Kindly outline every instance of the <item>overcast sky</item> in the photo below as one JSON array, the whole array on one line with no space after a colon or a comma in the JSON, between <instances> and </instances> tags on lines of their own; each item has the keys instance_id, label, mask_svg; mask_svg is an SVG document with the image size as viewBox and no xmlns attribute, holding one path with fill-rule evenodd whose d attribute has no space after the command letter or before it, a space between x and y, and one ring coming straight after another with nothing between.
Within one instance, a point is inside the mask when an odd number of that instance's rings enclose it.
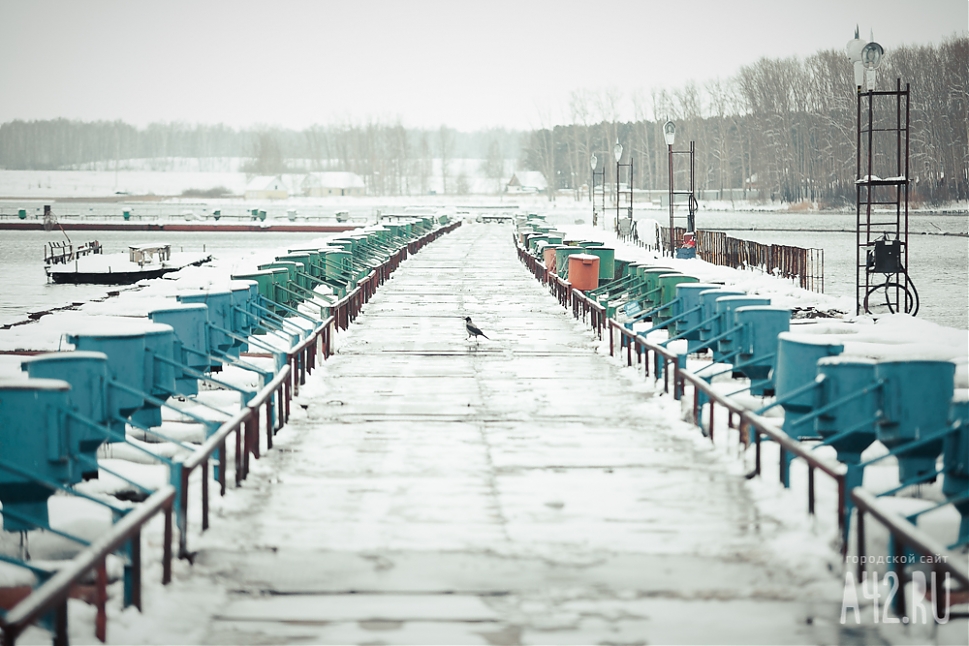
<instances>
[{"instance_id":1,"label":"overcast sky","mask_svg":"<svg viewBox=\"0 0 969 646\"><path fill-rule=\"evenodd\" d=\"M123 120L140 126L157 121L225 123L236 128L260 124L297 128L337 121L400 120L405 126L449 126L467 130L489 127L532 128L544 121L566 122L568 97L574 90L612 91L624 97L622 117L631 118L631 95L734 75L741 66L765 57L807 56L825 48L842 51L858 23L865 39L871 31L888 52L903 44L933 44L969 31L969 0L474 0L204 1L0 0L0 123L16 119Z\"/></svg>"}]
</instances>

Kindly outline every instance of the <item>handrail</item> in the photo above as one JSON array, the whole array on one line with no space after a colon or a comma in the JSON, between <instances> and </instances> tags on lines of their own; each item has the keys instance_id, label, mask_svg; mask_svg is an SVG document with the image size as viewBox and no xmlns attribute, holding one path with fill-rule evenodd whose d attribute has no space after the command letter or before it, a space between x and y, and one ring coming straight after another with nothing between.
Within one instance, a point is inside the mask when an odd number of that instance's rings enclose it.
<instances>
[{"instance_id":1,"label":"handrail","mask_svg":"<svg viewBox=\"0 0 969 646\"><path fill-rule=\"evenodd\" d=\"M109 532L95 540L88 548L12 609L0 623L3 633L3 643L7 646L12 646L21 632L56 605L66 602L71 586L95 566L102 566L107 556L115 551L126 541L136 538L140 539L140 532L143 525L158 513L164 510L166 514L166 528L170 533L170 519L176 492L172 485L166 485L158 490L147 499L135 507L114 525ZM167 541L163 564L165 581L170 580L171 566L170 541ZM56 628L59 634L62 630L66 638L66 612L56 614L63 615L63 625Z\"/></svg>"},{"instance_id":2,"label":"handrail","mask_svg":"<svg viewBox=\"0 0 969 646\"><path fill-rule=\"evenodd\" d=\"M857 556L856 577L861 583L867 568L865 526L864 522L866 513L881 523L889 532L896 545L896 553L902 552L894 558L889 559L902 590L894 598L896 616L903 617L907 615L904 588L905 581L904 568L909 559L904 556L904 548L910 548L921 556L920 561L929 564L932 572L950 576L960 584L963 592L969 590L969 569L962 565L965 556L953 552L926 534L904 518L887 508L882 499L860 487L851 489L851 497L857 511L856 524ZM935 617L942 617L947 614L945 606L953 590L943 595L944 582L936 581L930 593L936 606Z\"/></svg>"},{"instance_id":3,"label":"handrail","mask_svg":"<svg viewBox=\"0 0 969 646\"><path fill-rule=\"evenodd\" d=\"M162 584L168 584L171 579L172 544L172 515L176 513L179 532L179 558L193 559L187 548L187 512L189 475L196 468L202 468L201 487L202 531L208 530L208 463L214 453L219 450L219 473L220 494L225 495L225 469L226 440L235 431L235 478L237 487L248 474L249 454L259 459L259 407L266 405L267 448L272 448L272 436L277 427L273 419L273 398L278 396L278 419L280 428L289 418L289 404L294 388L294 376L299 373L295 383L303 383L306 372L311 372L318 352L322 351L324 359L330 356L331 327L352 321L377 289L408 255L462 224L458 221L427 233L403 247L373 270L356 288L330 309L337 312L319 323L309 336L287 350L287 364L240 410L227 420L192 453L178 465L180 488L170 484L160 488L127 514L54 576L36 589L0 619L0 644L13 646L21 632L44 614L53 611L55 620L55 644L67 644L67 618L66 601L71 587L92 569L97 568L98 607L95 629L98 640L105 641L107 616L105 609L107 578L105 567L105 558L130 539L133 575L132 603L141 609L140 583L141 579L140 534L142 526L163 509L166 514L164 534ZM323 347L319 348L319 338L323 338Z\"/></svg>"}]
</instances>

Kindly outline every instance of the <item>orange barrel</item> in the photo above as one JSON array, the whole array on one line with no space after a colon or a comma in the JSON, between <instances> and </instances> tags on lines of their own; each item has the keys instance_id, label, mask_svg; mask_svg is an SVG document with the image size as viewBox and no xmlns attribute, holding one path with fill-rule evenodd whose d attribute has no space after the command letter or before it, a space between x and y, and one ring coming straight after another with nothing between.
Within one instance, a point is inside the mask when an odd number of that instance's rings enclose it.
<instances>
[{"instance_id":1,"label":"orange barrel","mask_svg":"<svg viewBox=\"0 0 969 646\"><path fill-rule=\"evenodd\" d=\"M548 272L554 273L556 270L556 249L562 245L550 244L543 247L543 261Z\"/></svg>"},{"instance_id":2,"label":"orange barrel","mask_svg":"<svg viewBox=\"0 0 969 646\"><path fill-rule=\"evenodd\" d=\"M589 254L573 254L568 257L569 281L574 288L584 292L598 288L600 259L596 256Z\"/></svg>"}]
</instances>

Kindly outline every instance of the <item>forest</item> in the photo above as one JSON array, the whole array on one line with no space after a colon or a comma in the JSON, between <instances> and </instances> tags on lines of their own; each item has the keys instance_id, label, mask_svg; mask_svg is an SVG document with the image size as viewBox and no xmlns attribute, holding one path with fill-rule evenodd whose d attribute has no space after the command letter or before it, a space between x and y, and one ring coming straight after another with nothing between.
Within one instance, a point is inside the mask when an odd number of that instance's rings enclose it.
<instances>
[{"instance_id":1,"label":"forest","mask_svg":"<svg viewBox=\"0 0 969 646\"><path fill-rule=\"evenodd\" d=\"M668 118L676 124L675 150L688 150L690 140L695 142L695 190L756 189L761 198L792 202L809 201L832 207L855 203L858 103L852 68L843 52L828 49L804 59L763 59L743 67L731 79L654 92L648 98L633 97L636 119L626 123L616 118L619 94L574 92L568 105L569 124L552 126L530 132L521 156L524 166L542 171L558 191L568 188L580 193L591 180L590 156L596 153L607 184L615 185L616 164L612 152L616 141L623 143L623 165L632 161L634 189L668 189L669 156L662 129ZM934 205L969 198L969 38L954 38L935 46L904 47L888 52L878 72L876 92L910 88L910 200ZM897 114L895 97L875 97L873 103L875 159L872 174L884 178L897 176L897 134L876 131L892 127ZM674 186L685 189L689 178L685 155L676 155ZM862 97L862 129L867 122L867 99ZM628 170L622 169L621 181L626 183Z\"/></svg>"},{"instance_id":2,"label":"forest","mask_svg":"<svg viewBox=\"0 0 969 646\"><path fill-rule=\"evenodd\" d=\"M665 190L668 185L668 157L662 129L667 119L676 122L676 150L685 150L694 141L696 191L752 190L758 198L792 202L811 201L831 208L855 202L858 103L851 67L842 51L824 50L806 58L763 59L742 67L734 77L624 97L619 90L575 90L560 112L565 118L541 117L542 128L527 132L505 129L461 132L443 125L436 129L417 129L379 121L317 125L301 130L262 126L236 130L227 126L156 122L141 129L123 122L81 122L68 119L0 123L0 169L72 169L99 162L144 159L153 170L164 170L173 158L197 158L201 169L219 160L244 158L241 170L256 174L326 170L348 170L363 176L371 193L382 195L425 194L433 172L443 179L445 193L461 190L448 170L453 159L480 159L480 175L492 179L498 191L508 159L517 160L517 168L542 171L548 180L549 200L561 194L586 195L591 178L590 156L596 153L607 185L616 183L613 146L617 140L624 146L622 162L633 165L634 190ZM937 45L901 47L888 53L878 73L878 91L910 88L910 196L914 203L940 204L969 199L969 38L952 38ZM874 176L895 177L896 134L876 133L885 141L876 141ZM876 97L872 107L877 128L895 121L896 107L893 97ZM689 181L683 155L679 157L674 180L678 188ZM633 107L633 120L621 120L619 108L626 98Z\"/></svg>"}]
</instances>

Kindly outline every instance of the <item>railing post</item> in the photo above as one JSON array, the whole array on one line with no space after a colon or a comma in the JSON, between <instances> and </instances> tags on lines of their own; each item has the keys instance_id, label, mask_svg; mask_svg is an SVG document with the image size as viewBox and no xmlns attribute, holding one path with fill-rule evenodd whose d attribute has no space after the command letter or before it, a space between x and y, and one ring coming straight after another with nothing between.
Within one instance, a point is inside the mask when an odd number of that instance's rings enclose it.
<instances>
[{"instance_id":1,"label":"railing post","mask_svg":"<svg viewBox=\"0 0 969 646\"><path fill-rule=\"evenodd\" d=\"M201 470L201 498L202 520L202 532L206 531L209 527L209 460L205 459L200 466Z\"/></svg>"},{"instance_id":2,"label":"railing post","mask_svg":"<svg viewBox=\"0 0 969 646\"><path fill-rule=\"evenodd\" d=\"M173 514L173 502L169 502L165 507L164 529L163 536L163 554L162 563L163 567L162 578L162 584L166 585L171 582L172 560L173 556L172 552Z\"/></svg>"},{"instance_id":3,"label":"railing post","mask_svg":"<svg viewBox=\"0 0 969 646\"><path fill-rule=\"evenodd\" d=\"M815 467L809 464L808 467L808 511L809 515L815 515Z\"/></svg>"}]
</instances>

